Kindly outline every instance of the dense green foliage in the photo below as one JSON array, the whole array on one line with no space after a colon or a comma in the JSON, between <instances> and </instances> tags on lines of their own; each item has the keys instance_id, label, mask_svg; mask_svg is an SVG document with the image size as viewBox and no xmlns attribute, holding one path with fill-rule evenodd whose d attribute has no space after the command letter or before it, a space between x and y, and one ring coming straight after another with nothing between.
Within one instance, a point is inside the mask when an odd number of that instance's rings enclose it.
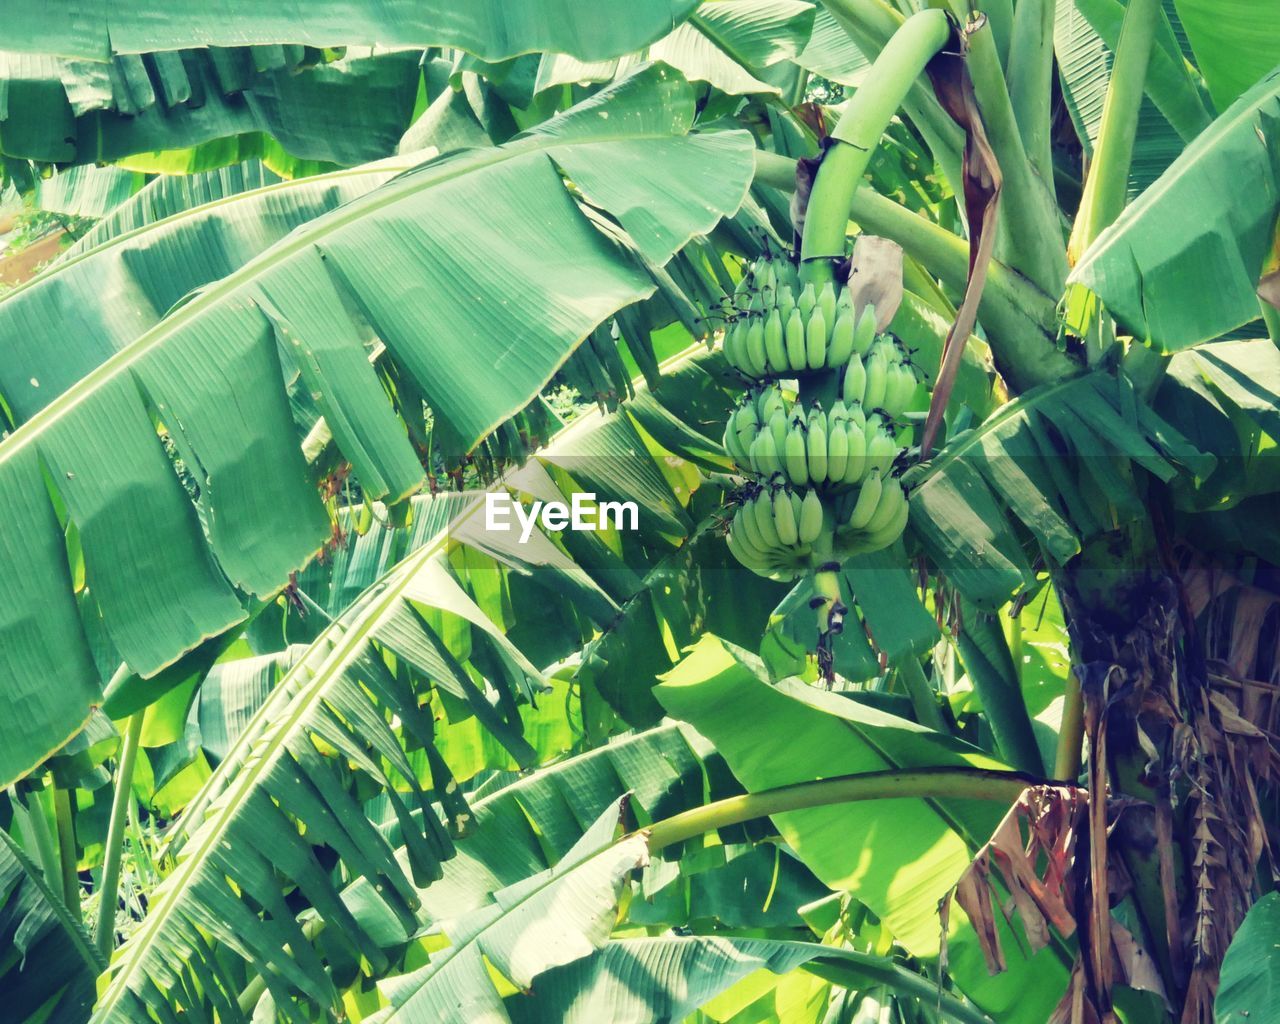
<instances>
[{"instance_id":1,"label":"dense green foliage","mask_svg":"<svg viewBox=\"0 0 1280 1024\"><path fill-rule=\"evenodd\" d=\"M806 1024L1210 1024L1275 1014L1275 681L1280 670L1280 539L1273 514L1280 421L1280 36L1255 5L1194 0L658 0L170 5L0 2L0 281L33 243L52 261L0 290L0 1017L28 1024L269 1021ZM581 494L638 508L634 530L501 532L486 526L486 496L570 503Z\"/></svg>"}]
</instances>

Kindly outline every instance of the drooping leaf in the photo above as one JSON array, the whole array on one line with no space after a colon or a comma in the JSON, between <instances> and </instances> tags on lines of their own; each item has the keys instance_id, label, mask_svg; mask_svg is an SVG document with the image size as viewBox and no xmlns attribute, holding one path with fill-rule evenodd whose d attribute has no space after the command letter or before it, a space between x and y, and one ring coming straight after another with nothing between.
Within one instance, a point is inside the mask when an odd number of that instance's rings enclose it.
<instances>
[{"instance_id":1,"label":"drooping leaf","mask_svg":"<svg viewBox=\"0 0 1280 1024\"><path fill-rule=\"evenodd\" d=\"M268 595L314 554L329 533L297 446L282 378L280 349L296 365L341 449L372 492L398 497L418 484L404 470L417 456L389 413L386 396L367 359L365 323L370 323L398 366L420 386L439 421L467 448L528 402L591 328L617 309L650 294L654 285L629 254L592 227L566 189L550 157L578 160L600 177L632 178L654 139L686 133L695 113L692 89L667 68L650 66L506 147L449 156L425 165L296 230L138 336L0 443L0 510L30 527L12 550L0 591L25 625L0 656L11 693L36 694L52 673L66 680L55 709L52 697L24 727L24 746L0 746L0 779L17 775L79 725L97 685L72 602L62 535L42 474L47 469L77 533L90 587L115 648L136 673L149 677L202 641L244 620L245 612L226 580L251 594ZM722 175L738 173L742 192L753 172L750 136L734 132L731 157L724 136L685 136ZM155 420L164 427L197 486L208 538L156 435ZM688 191L671 239L705 229L709 205ZM646 186L614 191L627 209L639 205ZM519 301L477 299L510 294Z\"/></svg>"},{"instance_id":2,"label":"drooping leaf","mask_svg":"<svg viewBox=\"0 0 1280 1024\"><path fill-rule=\"evenodd\" d=\"M386 47L458 47L491 62L535 51L565 52L587 60L613 57L636 49L667 32L689 14L699 0L639 0L591 5L566 18L555 4L544 0L514 6L498 0L481 0L461 10L447 0L430 0L410 5L390 5L362 0L316 0L304 8L274 7L241 0L215 8L176 8L162 0L150 0L125 7L96 0L80 5L76 17L50 17L47 12L6 1L0 12L7 26L5 44L9 49L105 61L113 54L144 53L195 46L234 46L291 43L317 47L376 45Z\"/></svg>"},{"instance_id":3,"label":"drooping leaf","mask_svg":"<svg viewBox=\"0 0 1280 1024\"><path fill-rule=\"evenodd\" d=\"M658 687L657 696L672 715L687 721L713 742L740 781L753 793L794 782L870 771L931 765L997 765L992 759L951 738L792 679L769 685L756 659L708 635ZM848 807L835 805L772 816L788 845L831 888L848 890L883 919L895 938L916 956L936 956L940 937L937 904L968 866L971 850L992 833L1004 810L1001 806L938 800L900 800ZM951 974L964 993L999 1020L1041 1024L1067 984L1065 966L1050 949L1011 963L1009 972L994 979L987 974L974 933L952 916L948 956Z\"/></svg>"},{"instance_id":4,"label":"drooping leaf","mask_svg":"<svg viewBox=\"0 0 1280 1024\"><path fill-rule=\"evenodd\" d=\"M0 947L7 951L0 963L0 990L3 994L5 1018L19 1024L44 1021L74 1021L86 1018L95 996L94 981L104 962L85 932L19 845L5 832L0 829Z\"/></svg>"}]
</instances>

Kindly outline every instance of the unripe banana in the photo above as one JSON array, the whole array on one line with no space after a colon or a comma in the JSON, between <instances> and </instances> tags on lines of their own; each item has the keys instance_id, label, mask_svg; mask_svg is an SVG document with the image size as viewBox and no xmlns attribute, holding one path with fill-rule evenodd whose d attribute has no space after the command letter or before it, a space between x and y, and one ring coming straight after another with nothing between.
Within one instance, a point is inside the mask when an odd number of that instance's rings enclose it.
<instances>
[{"instance_id":1,"label":"unripe banana","mask_svg":"<svg viewBox=\"0 0 1280 1024\"><path fill-rule=\"evenodd\" d=\"M880 473L873 470L862 483L857 498L846 522L848 529L853 531L864 530L877 510L883 490L883 483Z\"/></svg>"},{"instance_id":2,"label":"unripe banana","mask_svg":"<svg viewBox=\"0 0 1280 1024\"><path fill-rule=\"evenodd\" d=\"M785 332L786 353L789 368L804 368L807 353L805 319L798 306L791 313L786 325Z\"/></svg>"},{"instance_id":3,"label":"unripe banana","mask_svg":"<svg viewBox=\"0 0 1280 1024\"><path fill-rule=\"evenodd\" d=\"M754 523L760 535L765 542L766 550L779 548L783 546L774 521L772 503L766 493L762 492L751 500L750 506L754 519Z\"/></svg>"},{"instance_id":4,"label":"unripe banana","mask_svg":"<svg viewBox=\"0 0 1280 1024\"><path fill-rule=\"evenodd\" d=\"M795 485L804 485L808 479L807 456L807 445L802 421L793 425L787 435L783 456L783 463L787 475Z\"/></svg>"},{"instance_id":5,"label":"unripe banana","mask_svg":"<svg viewBox=\"0 0 1280 1024\"><path fill-rule=\"evenodd\" d=\"M762 576L770 576L772 571L761 554L753 547L746 544L735 519L734 525L726 536L728 548L738 562L751 571Z\"/></svg>"},{"instance_id":6,"label":"unripe banana","mask_svg":"<svg viewBox=\"0 0 1280 1024\"><path fill-rule=\"evenodd\" d=\"M764 343L764 325L762 317L756 316L751 318L747 331L745 341L745 348L746 370L750 375L758 377L764 375L767 367Z\"/></svg>"},{"instance_id":7,"label":"unripe banana","mask_svg":"<svg viewBox=\"0 0 1280 1024\"><path fill-rule=\"evenodd\" d=\"M749 451L748 461L752 469L758 474L767 478L781 471L781 465L772 436L768 431L761 431L754 440Z\"/></svg>"},{"instance_id":8,"label":"unripe banana","mask_svg":"<svg viewBox=\"0 0 1280 1024\"><path fill-rule=\"evenodd\" d=\"M783 339L783 325L781 317L777 309L772 309L766 318L764 330L764 342L767 368L772 372L783 372L786 367L786 354Z\"/></svg>"},{"instance_id":9,"label":"unripe banana","mask_svg":"<svg viewBox=\"0 0 1280 1024\"><path fill-rule=\"evenodd\" d=\"M757 288L751 292L747 307L748 312L758 314L764 310L764 304L763 293Z\"/></svg>"},{"instance_id":10,"label":"unripe banana","mask_svg":"<svg viewBox=\"0 0 1280 1024\"><path fill-rule=\"evenodd\" d=\"M909 502L904 499L899 503L895 503L896 507L893 515L885 525L874 531L868 531L863 541L868 551L878 550L896 541L903 531L908 521L910 509Z\"/></svg>"},{"instance_id":11,"label":"unripe banana","mask_svg":"<svg viewBox=\"0 0 1280 1024\"><path fill-rule=\"evenodd\" d=\"M868 534L874 534L885 528L897 514L901 505L906 504L906 497L900 484L896 478L890 477L883 485L881 494L877 503L875 511L866 524L864 528Z\"/></svg>"},{"instance_id":12,"label":"unripe banana","mask_svg":"<svg viewBox=\"0 0 1280 1024\"><path fill-rule=\"evenodd\" d=\"M812 544L820 536L823 523L823 507L815 489L809 489L802 500L801 505L801 512L798 524L798 536L801 544Z\"/></svg>"},{"instance_id":13,"label":"unripe banana","mask_svg":"<svg viewBox=\"0 0 1280 1024\"><path fill-rule=\"evenodd\" d=\"M820 307L815 306L808 319L806 330L806 352L804 362L796 370L806 366L811 369L820 369L825 365L827 344L827 322Z\"/></svg>"},{"instance_id":14,"label":"unripe banana","mask_svg":"<svg viewBox=\"0 0 1280 1024\"><path fill-rule=\"evenodd\" d=\"M769 423L775 413L785 414L785 404L780 391L775 387L770 387L765 389L757 396L756 405L759 423L763 425Z\"/></svg>"},{"instance_id":15,"label":"unripe banana","mask_svg":"<svg viewBox=\"0 0 1280 1024\"><path fill-rule=\"evenodd\" d=\"M725 450L735 462L740 465L744 462L744 454L739 447L733 417L730 417L726 425L722 443Z\"/></svg>"},{"instance_id":16,"label":"unripe banana","mask_svg":"<svg viewBox=\"0 0 1280 1024\"><path fill-rule=\"evenodd\" d=\"M864 307L855 327L854 350L859 356L865 355L871 347L875 337L876 320L874 308L869 305Z\"/></svg>"},{"instance_id":17,"label":"unripe banana","mask_svg":"<svg viewBox=\"0 0 1280 1024\"><path fill-rule=\"evenodd\" d=\"M745 546L748 550L754 549L762 556L768 549L756 526L754 515L750 512L751 504L749 500L739 507L733 521L733 529L740 534Z\"/></svg>"},{"instance_id":18,"label":"unripe banana","mask_svg":"<svg viewBox=\"0 0 1280 1024\"><path fill-rule=\"evenodd\" d=\"M817 297L812 282L807 282L797 301L797 306L803 319L807 321L812 311L816 304Z\"/></svg>"},{"instance_id":19,"label":"unripe banana","mask_svg":"<svg viewBox=\"0 0 1280 1024\"><path fill-rule=\"evenodd\" d=\"M865 429L866 421L866 416L865 411L860 403L851 403L846 405L847 413L847 422L855 425L860 432Z\"/></svg>"},{"instance_id":20,"label":"unripe banana","mask_svg":"<svg viewBox=\"0 0 1280 1024\"><path fill-rule=\"evenodd\" d=\"M851 418L845 425L844 429L848 450L842 482L846 484L855 484L862 480L868 470L866 455L866 441L862 426L856 418Z\"/></svg>"},{"instance_id":21,"label":"unripe banana","mask_svg":"<svg viewBox=\"0 0 1280 1024\"><path fill-rule=\"evenodd\" d=\"M872 438L867 447L867 458L871 466L883 473L887 472L900 451L896 440L885 431L880 431Z\"/></svg>"},{"instance_id":22,"label":"unripe banana","mask_svg":"<svg viewBox=\"0 0 1280 1024\"><path fill-rule=\"evenodd\" d=\"M867 373L863 361L855 354L850 360L846 368L842 384L841 397L848 404L862 405L865 394L867 379Z\"/></svg>"},{"instance_id":23,"label":"unripe banana","mask_svg":"<svg viewBox=\"0 0 1280 1024\"><path fill-rule=\"evenodd\" d=\"M845 475L848 455L848 435L845 429L845 420L842 415L838 420L835 409L828 417L829 433L827 437L827 455L826 478L834 483L842 483Z\"/></svg>"},{"instance_id":24,"label":"unripe banana","mask_svg":"<svg viewBox=\"0 0 1280 1024\"><path fill-rule=\"evenodd\" d=\"M790 285L784 285L778 289L776 304L783 323L785 324L789 318L791 311L796 308L796 298L794 290Z\"/></svg>"},{"instance_id":25,"label":"unripe banana","mask_svg":"<svg viewBox=\"0 0 1280 1024\"><path fill-rule=\"evenodd\" d=\"M826 282L818 296L817 307L822 310L825 322L829 325L834 324L836 317L836 296L833 282Z\"/></svg>"},{"instance_id":26,"label":"unripe banana","mask_svg":"<svg viewBox=\"0 0 1280 1024\"><path fill-rule=\"evenodd\" d=\"M865 367L866 371L866 385L863 397L863 406L870 411L879 408L883 402L887 383L888 365L886 357L882 351L874 349L867 355Z\"/></svg>"},{"instance_id":27,"label":"unripe banana","mask_svg":"<svg viewBox=\"0 0 1280 1024\"><path fill-rule=\"evenodd\" d=\"M772 437L775 451L780 455L785 451L786 439L788 432L788 421L784 411L780 411L772 415L767 425L768 430Z\"/></svg>"},{"instance_id":28,"label":"unripe banana","mask_svg":"<svg viewBox=\"0 0 1280 1024\"><path fill-rule=\"evenodd\" d=\"M798 525L796 516L791 503L789 493L784 489L778 489L773 493L772 500L773 516L777 534L784 545L795 545L798 540Z\"/></svg>"},{"instance_id":29,"label":"unripe banana","mask_svg":"<svg viewBox=\"0 0 1280 1024\"><path fill-rule=\"evenodd\" d=\"M828 474L828 445L825 418L819 409L814 408L815 415L811 416L806 440L807 442L808 478L814 484L826 481Z\"/></svg>"},{"instance_id":30,"label":"unripe banana","mask_svg":"<svg viewBox=\"0 0 1280 1024\"><path fill-rule=\"evenodd\" d=\"M899 363L891 369L885 397L884 406L895 418L901 416L906 410L915 391L916 385L916 379L910 368Z\"/></svg>"},{"instance_id":31,"label":"unripe banana","mask_svg":"<svg viewBox=\"0 0 1280 1024\"><path fill-rule=\"evenodd\" d=\"M741 320L735 320L726 327L723 344L726 361L736 369L743 369L743 350L745 337L744 332L745 328Z\"/></svg>"},{"instance_id":32,"label":"unripe banana","mask_svg":"<svg viewBox=\"0 0 1280 1024\"><path fill-rule=\"evenodd\" d=\"M749 405L744 405L735 412L732 419L739 449L744 452L748 451L760 427L754 409Z\"/></svg>"},{"instance_id":33,"label":"unripe banana","mask_svg":"<svg viewBox=\"0 0 1280 1024\"><path fill-rule=\"evenodd\" d=\"M837 313L831 332L827 353L826 366L830 368L837 368L848 362L853 353L854 337L854 322L851 314L845 310L841 310Z\"/></svg>"}]
</instances>

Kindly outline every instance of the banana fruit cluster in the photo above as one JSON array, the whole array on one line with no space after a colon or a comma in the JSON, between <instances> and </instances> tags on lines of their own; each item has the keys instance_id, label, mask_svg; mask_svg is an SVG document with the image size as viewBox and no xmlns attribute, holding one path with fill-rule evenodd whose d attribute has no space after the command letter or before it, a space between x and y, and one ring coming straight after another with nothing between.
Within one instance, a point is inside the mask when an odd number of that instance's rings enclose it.
<instances>
[{"instance_id":1,"label":"banana fruit cluster","mask_svg":"<svg viewBox=\"0 0 1280 1024\"><path fill-rule=\"evenodd\" d=\"M863 357L848 360L841 382L841 398L847 403L857 403L865 409L880 411L895 419L901 417L908 407L916 391L917 379L906 352L895 340L885 334L875 340Z\"/></svg>"},{"instance_id":2,"label":"banana fruit cluster","mask_svg":"<svg viewBox=\"0 0 1280 1024\"><path fill-rule=\"evenodd\" d=\"M835 501L835 549L845 555L879 550L894 542L906 527L909 511L907 498L899 479L875 468L866 477L857 491L842 495Z\"/></svg>"},{"instance_id":3,"label":"banana fruit cluster","mask_svg":"<svg viewBox=\"0 0 1280 1024\"><path fill-rule=\"evenodd\" d=\"M871 348L876 335L874 310L867 306L859 317L853 307L852 292L828 282L818 292L810 282L799 289L786 277L787 271L774 272L770 263L759 275L764 284L751 294L748 306L727 328L723 349L730 364L747 376L757 379L788 377L841 368L855 356L859 358Z\"/></svg>"},{"instance_id":4,"label":"banana fruit cluster","mask_svg":"<svg viewBox=\"0 0 1280 1024\"><path fill-rule=\"evenodd\" d=\"M842 491L859 484L874 470L886 474L901 450L890 423L879 412L866 416L860 404L836 400L827 412L816 401L806 413L799 403L789 404L775 385L756 393L734 411L726 427L724 445L739 467L769 483L789 483L797 487L814 486L826 492Z\"/></svg>"},{"instance_id":5,"label":"banana fruit cluster","mask_svg":"<svg viewBox=\"0 0 1280 1024\"><path fill-rule=\"evenodd\" d=\"M743 278L733 300L737 313L725 331L724 352L730 365L757 382L730 416L724 432L724 448L749 481L729 526L728 545L739 562L761 576L788 581L810 571L823 598L819 630L839 631L839 588L835 573L841 558L886 547L900 536L908 519L908 498L893 469L910 431L898 423L916 396L918 381L908 355L891 335L877 335L874 308L855 311L851 289L802 281L789 258L775 256L759 260ZM795 379L799 384L799 396L793 399L775 381Z\"/></svg>"},{"instance_id":6,"label":"banana fruit cluster","mask_svg":"<svg viewBox=\"0 0 1280 1024\"><path fill-rule=\"evenodd\" d=\"M816 491L809 489L802 496L797 489L783 485L757 488L738 508L733 518L728 538L729 548L739 562L759 575L778 580L792 580L808 570L815 542L821 537L824 527L825 509Z\"/></svg>"}]
</instances>

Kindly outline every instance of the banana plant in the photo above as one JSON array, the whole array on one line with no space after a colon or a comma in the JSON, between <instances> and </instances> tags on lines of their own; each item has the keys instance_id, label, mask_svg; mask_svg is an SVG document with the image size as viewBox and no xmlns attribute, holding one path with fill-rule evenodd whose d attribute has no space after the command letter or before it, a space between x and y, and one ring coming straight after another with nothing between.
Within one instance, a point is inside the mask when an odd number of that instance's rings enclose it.
<instances>
[{"instance_id":1,"label":"banana plant","mask_svg":"<svg viewBox=\"0 0 1280 1024\"><path fill-rule=\"evenodd\" d=\"M1211 1020L1223 951L1256 896L1274 758L1265 711L1276 609L1270 463L1280 391L1274 312L1274 38L1258 23L1213 17L1196 0L991 3L983 18L872 0L716 0L528 20L354 9L162 19L155 4L78 26L15 19L12 48L117 63L130 49L237 45L458 47L424 62L422 113L393 162L271 186L190 211L172 181L163 217L126 210L80 251L0 305L4 346L0 488L24 534L4 545L7 696L29 710L4 746L6 780L24 773L76 730L121 661L131 702L112 800L62 777L25 842L61 883L78 846L107 834L91 886L113 904L121 854L149 846L141 827L169 827L101 990L97 1019L298 1018L332 1009L354 1019L439 1019L458 990L493 1019L770 1019ZM900 245L900 309L883 323L925 383L891 405L915 439L893 446L908 515L899 542L803 573L792 589L736 566L723 535L780 525L747 482L762 465L722 429L768 341L725 331L715 354L658 366L653 334L679 341L726 316L762 247L822 293L845 287L851 232ZM459 452L497 450L498 424L530 408L553 373L607 404L498 485L529 500L584 491L638 498L647 510L635 536L536 535L532 555L480 530L468 499L408 497L435 475L422 458L423 408ZM184 725L244 654L277 662L295 667L262 680L253 717L209 759ZM807 475L831 461L831 418L799 429ZM72 306L100 325L90 340L51 338L48 321ZM592 914L551 915L563 882L591 899ZM783 408L813 396L807 335L800 388L780 384ZM1218 1013L1243 1006L1230 957ZM607 864L598 887L573 888L576 866ZM189 770L176 803L145 789ZM321 545L333 556L276 594ZM327 475L327 516L313 490L319 466ZM131 301L101 299L104 278ZM1264 187L1235 188L1240 167ZM260 223L279 201L287 222Z\"/></svg>"}]
</instances>

